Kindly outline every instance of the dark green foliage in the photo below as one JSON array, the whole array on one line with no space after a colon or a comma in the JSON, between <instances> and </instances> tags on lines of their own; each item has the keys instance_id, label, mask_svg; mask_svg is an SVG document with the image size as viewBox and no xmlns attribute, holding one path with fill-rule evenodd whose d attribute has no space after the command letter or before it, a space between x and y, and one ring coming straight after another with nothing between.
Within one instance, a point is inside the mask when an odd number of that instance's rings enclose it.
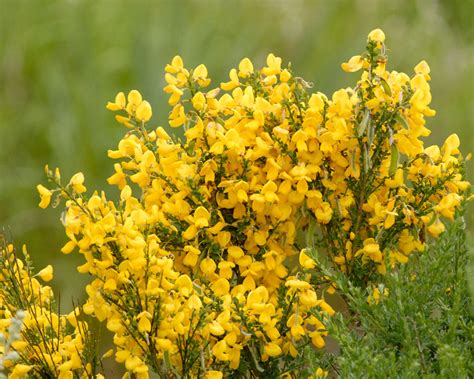
<instances>
[{"instance_id":1,"label":"dark green foliage","mask_svg":"<svg viewBox=\"0 0 474 379\"><path fill-rule=\"evenodd\" d=\"M336 357L335 367L341 378L421 378L466 378L474 375L474 329L471 299L468 292L466 267L468 260L468 256L465 244L464 219L460 214L439 239L429 245L425 252L412 256L409 262L395 270L389 271L377 284L381 294L387 288L388 296L381 296L378 304L368 304L367 297L373 293L371 289L366 290L354 287L339 277L337 281L346 297L349 309L349 315L338 314L329 325L330 335L335 338L341 349L340 355Z\"/></svg>"}]
</instances>

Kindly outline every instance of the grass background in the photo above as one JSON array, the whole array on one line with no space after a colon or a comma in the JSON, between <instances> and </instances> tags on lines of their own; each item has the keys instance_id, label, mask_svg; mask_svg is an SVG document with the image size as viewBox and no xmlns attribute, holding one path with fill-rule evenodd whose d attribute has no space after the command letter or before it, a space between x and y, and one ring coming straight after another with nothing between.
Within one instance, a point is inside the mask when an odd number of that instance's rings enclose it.
<instances>
[{"instance_id":1,"label":"grass background","mask_svg":"<svg viewBox=\"0 0 474 379\"><path fill-rule=\"evenodd\" d=\"M358 76L341 72L340 63L363 50L367 33L378 26L386 32L390 57L389 68L411 73L414 66L422 59L428 60L432 70L433 107L439 114L427 124L433 132L426 144L441 143L451 133L459 133L463 152L473 151L474 99L474 65L473 0L331 0L255 0L225 1L213 0L175 1L113 0L104 1L74 0L64 1L0 0L0 224L9 230L18 244L26 243L39 268L53 261L57 272L55 285L61 288L63 300L71 294L79 295L81 280L70 261L76 258L62 256L59 249L66 240L59 220L61 209L42 211L37 206L36 183L44 182L43 165L60 166L64 179L79 171L84 171L88 188L110 189L105 180L114 170L106 155L107 148L114 148L124 132L104 106L120 90L139 89L154 107L153 125L166 125L168 109L164 92L163 68L176 53L182 56L187 66L206 63L215 86L226 79L228 71L247 55L259 67L269 52L281 56L285 62L291 61L296 73L315 84L315 89L329 94L342 87L353 85ZM473 230L473 212L467 212L469 229ZM468 178L473 181L473 164L469 163Z\"/></svg>"}]
</instances>

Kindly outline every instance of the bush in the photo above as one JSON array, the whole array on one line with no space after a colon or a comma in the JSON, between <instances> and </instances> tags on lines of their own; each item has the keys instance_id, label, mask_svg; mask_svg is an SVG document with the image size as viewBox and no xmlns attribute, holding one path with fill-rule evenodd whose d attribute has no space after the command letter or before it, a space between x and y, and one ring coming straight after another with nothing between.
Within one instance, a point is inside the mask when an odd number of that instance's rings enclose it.
<instances>
[{"instance_id":1,"label":"bush","mask_svg":"<svg viewBox=\"0 0 474 379\"><path fill-rule=\"evenodd\" d=\"M311 85L293 73L290 65L282 69L282 59L269 54L266 66L257 71L247 57L229 74L229 81L212 90L205 65L188 70L178 55L165 69L170 106L169 127L184 129L184 137L171 136L161 127L149 129L153 109L137 90L119 94L106 108L117 113L117 122L130 129L108 157L119 160L108 182L120 190L119 201L111 201L105 192L87 194L84 176L80 171L63 185L59 169L45 169L51 188L38 184L41 208L66 202L62 220L68 240L61 252L79 252L85 261L77 270L90 276L86 303L68 317L54 311L51 291L39 284L26 257L26 273L13 247L5 243L2 265L5 295L22 283L32 291L14 291L15 297L1 296L6 342L18 337L17 328L8 333L13 315L24 312L33 326L25 322L17 357L3 365L11 375L88 376L102 367L94 345L84 344L89 338L86 315L99 320L112 332L116 361L125 365L126 376L149 377L149 370L163 377L326 377L325 340L330 325L343 348L352 331L341 333L343 320L330 321L335 312L326 300L335 291L355 304L361 321L368 306L353 301L352 287L361 292L386 278L388 289L393 272L445 230L445 222L453 219L465 198L469 183L464 180L459 137L450 135L442 147L424 147L421 138L429 134L424 119L436 113L430 108L429 65L423 61L416 66L414 76L386 70L385 34L378 28L369 34L365 52L342 64L345 72L363 71L355 87L336 91L330 99L322 93L309 93ZM394 296L377 287L369 297L370 304L384 303L381 298ZM31 317L38 307L47 313L43 318ZM51 268L36 275L50 280ZM347 349L337 363L345 369ZM3 351L9 352L11 342L7 342ZM318 264L322 256L329 266Z\"/></svg>"},{"instance_id":2,"label":"bush","mask_svg":"<svg viewBox=\"0 0 474 379\"><path fill-rule=\"evenodd\" d=\"M349 316L339 315L331 320L329 327L330 334L339 344L341 351L340 355L333 358L337 364L337 373L343 378L359 378L363 377L378 378L394 377L405 378L435 377L454 378L468 378L474 371L474 367L472 362L473 344L472 303L467 289L466 264L468 259L467 250L464 243L464 220L462 216L458 216L436 243L429 246L425 252L413 258L410 263L387 273L378 284L366 289L358 288L341 276L335 281L340 284L341 292L348 298Z\"/></svg>"}]
</instances>

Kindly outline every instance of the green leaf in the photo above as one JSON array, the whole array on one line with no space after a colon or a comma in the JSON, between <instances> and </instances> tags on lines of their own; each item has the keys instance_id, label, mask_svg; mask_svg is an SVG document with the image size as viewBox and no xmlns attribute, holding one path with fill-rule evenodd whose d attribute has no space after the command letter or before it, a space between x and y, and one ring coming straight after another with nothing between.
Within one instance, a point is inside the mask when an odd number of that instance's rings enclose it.
<instances>
[{"instance_id":1,"label":"green leaf","mask_svg":"<svg viewBox=\"0 0 474 379\"><path fill-rule=\"evenodd\" d=\"M354 173L357 172L356 167L356 149L353 149L351 155L351 166L352 170Z\"/></svg>"},{"instance_id":2,"label":"green leaf","mask_svg":"<svg viewBox=\"0 0 474 379\"><path fill-rule=\"evenodd\" d=\"M379 78L380 80L380 82L384 91L387 95L392 96L392 92L390 87L388 83L387 83L385 79L381 78Z\"/></svg>"},{"instance_id":3,"label":"green leaf","mask_svg":"<svg viewBox=\"0 0 474 379\"><path fill-rule=\"evenodd\" d=\"M396 144L392 144L391 147L391 159L389 173L390 176L394 175L399 163L399 152L397 147Z\"/></svg>"},{"instance_id":4,"label":"green leaf","mask_svg":"<svg viewBox=\"0 0 474 379\"><path fill-rule=\"evenodd\" d=\"M357 136L360 137L363 135L369 123L370 119L370 111L368 110L366 110L361 122L358 127L357 132Z\"/></svg>"},{"instance_id":5,"label":"green leaf","mask_svg":"<svg viewBox=\"0 0 474 379\"><path fill-rule=\"evenodd\" d=\"M371 146L374 140L375 134L375 125L369 125L368 132L368 141L369 147Z\"/></svg>"},{"instance_id":6,"label":"green leaf","mask_svg":"<svg viewBox=\"0 0 474 379\"><path fill-rule=\"evenodd\" d=\"M306 247L309 248L314 248L315 246L315 241L317 233L317 223L311 218L309 223L307 232L306 233Z\"/></svg>"},{"instance_id":7,"label":"green leaf","mask_svg":"<svg viewBox=\"0 0 474 379\"><path fill-rule=\"evenodd\" d=\"M364 168L366 173L368 173L370 171L371 165L370 158L370 154L369 150L366 145L363 152L364 164Z\"/></svg>"},{"instance_id":8,"label":"green leaf","mask_svg":"<svg viewBox=\"0 0 474 379\"><path fill-rule=\"evenodd\" d=\"M398 114L395 116L395 120L400 124L406 129L410 129L409 125L407 121L404 116L400 115L402 114Z\"/></svg>"}]
</instances>

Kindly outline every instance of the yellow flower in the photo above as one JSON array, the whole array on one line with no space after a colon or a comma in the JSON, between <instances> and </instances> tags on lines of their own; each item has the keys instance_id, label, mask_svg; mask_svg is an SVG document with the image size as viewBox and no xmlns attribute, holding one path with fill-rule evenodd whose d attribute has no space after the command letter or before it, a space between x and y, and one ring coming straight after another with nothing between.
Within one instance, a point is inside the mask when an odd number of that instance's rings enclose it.
<instances>
[{"instance_id":1,"label":"yellow flower","mask_svg":"<svg viewBox=\"0 0 474 379\"><path fill-rule=\"evenodd\" d=\"M74 174L73 176L70 180L69 185L72 186L73 190L77 193L83 193L87 191L86 187L83 185L85 178L84 179L84 174L81 172Z\"/></svg>"},{"instance_id":2,"label":"yellow flower","mask_svg":"<svg viewBox=\"0 0 474 379\"><path fill-rule=\"evenodd\" d=\"M300 251L299 260L300 265L306 269L313 269L315 266L316 268L316 262L306 254L306 250L304 249L303 249Z\"/></svg>"},{"instance_id":3,"label":"yellow flower","mask_svg":"<svg viewBox=\"0 0 474 379\"><path fill-rule=\"evenodd\" d=\"M382 43L385 41L385 36L384 32L380 29L373 29L368 35L368 41L374 41L381 44Z\"/></svg>"},{"instance_id":4,"label":"yellow flower","mask_svg":"<svg viewBox=\"0 0 474 379\"><path fill-rule=\"evenodd\" d=\"M280 80L283 82L288 82L291 78L292 76L290 72L286 69L284 69L280 74Z\"/></svg>"},{"instance_id":5,"label":"yellow flower","mask_svg":"<svg viewBox=\"0 0 474 379\"><path fill-rule=\"evenodd\" d=\"M223 377L223 373L219 371L213 370L208 370L205 375L205 379L222 379Z\"/></svg>"},{"instance_id":6,"label":"yellow flower","mask_svg":"<svg viewBox=\"0 0 474 379\"><path fill-rule=\"evenodd\" d=\"M313 379L322 379L327 378L328 374L328 371L324 371L323 369L319 367L314 374L312 378Z\"/></svg>"},{"instance_id":7,"label":"yellow flower","mask_svg":"<svg viewBox=\"0 0 474 379\"><path fill-rule=\"evenodd\" d=\"M273 342L266 344L264 348L265 353L271 357L275 357L281 355L282 351L281 347L275 343Z\"/></svg>"},{"instance_id":8,"label":"yellow flower","mask_svg":"<svg viewBox=\"0 0 474 379\"><path fill-rule=\"evenodd\" d=\"M355 72L359 70L363 67L364 62L363 58L359 55L351 57L347 63L343 63L341 64L341 68L346 72Z\"/></svg>"},{"instance_id":9,"label":"yellow flower","mask_svg":"<svg viewBox=\"0 0 474 379\"><path fill-rule=\"evenodd\" d=\"M213 346L212 351L213 355L218 359L222 361L228 361L230 358L228 352L227 353L228 348L227 344L225 340L221 340Z\"/></svg>"},{"instance_id":10,"label":"yellow flower","mask_svg":"<svg viewBox=\"0 0 474 379\"><path fill-rule=\"evenodd\" d=\"M456 208L460 205L461 201L461 196L455 193L449 193L440 200L438 204L434 206L434 210L443 216L454 222L454 215Z\"/></svg>"},{"instance_id":11,"label":"yellow flower","mask_svg":"<svg viewBox=\"0 0 474 379\"><path fill-rule=\"evenodd\" d=\"M450 156L454 154L459 154L459 150L460 142L459 137L455 134L451 134L445 141L443 145L442 150L444 153L443 157L443 161L447 161Z\"/></svg>"},{"instance_id":12,"label":"yellow flower","mask_svg":"<svg viewBox=\"0 0 474 379\"><path fill-rule=\"evenodd\" d=\"M267 76L273 75L280 74L281 70L281 66L282 60L280 57L277 57L273 54L269 54L267 57L266 64L267 62L267 67L262 68L262 73Z\"/></svg>"},{"instance_id":13,"label":"yellow flower","mask_svg":"<svg viewBox=\"0 0 474 379\"><path fill-rule=\"evenodd\" d=\"M159 338L155 341L157 341L157 345L162 349L164 350L162 351L167 351L171 350L173 346L171 341L169 339Z\"/></svg>"},{"instance_id":14,"label":"yellow flower","mask_svg":"<svg viewBox=\"0 0 474 379\"><path fill-rule=\"evenodd\" d=\"M391 251L389 254L391 265L394 266L396 262L403 263L407 263L408 261L408 257L405 255L397 251Z\"/></svg>"},{"instance_id":15,"label":"yellow flower","mask_svg":"<svg viewBox=\"0 0 474 379\"><path fill-rule=\"evenodd\" d=\"M224 334L225 334L225 330L220 323L214 320L209 325L209 329L212 334L216 336L220 336Z\"/></svg>"},{"instance_id":16,"label":"yellow flower","mask_svg":"<svg viewBox=\"0 0 474 379\"><path fill-rule=\"evenodd\" d=\"M241 247L235 246L229 246L227 250L229 256L235 259L241 258L244 254L244 252Z\"/></svg>"},{"instance_id":17,"label":"yellow flower","mask_svg":"<svg viewBox=\"0 0 474 379\"><path fill-rule=\"evenodd\" d=\"M52 195L52 192L42 185L38 183L37 188L37 189L40 195L40 200L39 207L44 208L42 209L47 208L50 203Z\"/></svg>"},{"instance_id":18,"label":"yellow flower","mask_svg":"<svg viewBox=\"0 0 474 379\"><path fill-rule=\"evenodd\" d=\"M34 367L31 365L19 364L15 364L15 365L12 371L9 375L8 378L14 379L18 379L26 377L27 373Z\"/></svg>"},{"instance_id":19,"label":"yellow flower","mask_svg":"<svg viewBox=\"0 0 474 379\"><path fill-rule=\"evenodd\" d=\"M106 106L107 109L114 111L125 109L126 104L126 100L125 95L123 92L119 92L116 96L114 102L108 102Z\"/></svg>"},{"instance_id":20,"label":"yellow flower","mask_svg":"<svg viewBox=\"0 0 474 379\"><path fill-rule=\"evenodd\" d=\"M183 68L184 64L182 59L181 57L177 55L172 59L171 64L166 66L165 71L171 73L176 73L180 72Z\"/></svg>"},{"instance_id":21,"label":"yellow flower","mask_svg":"<svg viewBox=\"0 0 474 379\"><path fill-rule=\"evenodd\" d=\"M197 92L192 99L192 103L194 108L198 110L202 110L204 107L206 103L206 100L204 96L201 92Z\"/></svg>"},{"instance_id":22,"label":"yellow flower","mask_svg":"<svg viewBox=\"0 0 474 379\"><path fill-rule=\"evenodd\" d=\"M224 90L228 90L228 91L232 90L240 85L239 79L238 76L237 71L236 69L232 69L229 74L230 81L229 82L221 83L220 87Z\"/></svg>"},{"instance_id":23,"label":"yellow flower","mask_svg":"<svg viewBox=\"0 0 474 379\"><path fill-rule=\"evenodd\" d=\"M184 249L185 253L186 251L187 253L183 261L184 265L192 267L196 266L198 258L201 252L199 250L192 246L186 246Z\"/></svg>"},{"instance_id":24,"label":"yellow flower","mask_svg":"<svg viewBox=\"0 0 474 379\"><path fill-rule=\"evenodd\" d=\"M319 223L325 224L329 223L332 217L333 211L329 203L325 202L323 202L316 208L315 213L315 215Z\"/></svg>"},{"instance_id":25,"label":"yellow flower","mask_svg":"<svg viewBox=\"0 0 474 379\"><path fill-rule=\"evenodd\" d=\"M219 278L218 280L211 284L211 287L213 291L216 295L220 297L225 295L229 293L230 288L230 284L227 280L223 278Z\"/></svg>"},{"instance_id":26,"label":"yellow flower","mask_svg":"<svg viewBox=\"0 0 474 379\"><path fill-rule=\"evenodd\" d=\"M200 268L203 273L207 275L209 275L214 274L215 270L216 270L217 266L214 260L208 257L206 258L204 258L200 263Z\"/></svg>"},{"instance_id":27,"label":"yellow flower","mask_svg":"<svg viewBox=\"0 0 474 379\"><path fill-rule=\"evenodd\" d=\"M359 250L354 256L358 256L362 254L366 257L374 261L374 262L381 263L383 258L382 253L381 253L379 244L375 242L374 238L369 238L364 241L364 244L363 249Z\"/></svg>"},{"instance_id":28,"label":"yellow flower","mask_svg":"<svg viewBox=\"0 0 474 379\"><path fill-rule=\"evenodd\" d=\"M134 107L134 109L140 105L143 99L142 96L139 91L135 90L131 90L128 95L128 102L130 107Z\"/></svg>"},{"instance_id":29,"label":"yellow flower","mask_svg":"<svg viewBox=\"0 0 474 379\"><path fill-rule=\"evenodd\" d=\"M239 64L239 73L238 75L243 78L247 77L249 74L253 73L254 69L252 62L247 58L243 58Z\"/></svg>"},{"instance_id":30,"label":"yellow flower","mask_svg":"<svg viewBox=\"0 0 474 379\"><path fill-rule=\"evenodd\" d=\"M206 87L210 84L210 79L207 78L208 72L206 66L202 64L200 64L194 69L193 74L193 79L202 87Z\"/></svg>"},{"instance_id":31,"label":"yellow flower","mask_svg":"<svg viewBox=\"0 0 474 379\"><path fill-rule=\"evenodd\" d=\"M65 254L68 254L72 252L73 250L77 245L76 241L70 240L61 248L61 252Z\"/></svg>"},{"instance_id":32,"label":"yellow flower","mask_svg":"<svg viewBox=\"0 0 474 379\"><path fill-rule=\"evenodd\" d=\"M317 304L320 308L321 306L322 311L326 312L329 316L333 316L335 314L335 310L326 302L322 299L317 301Z\"/></svg>"},{"instance_id":33,"label":"yellow flower","mask_svg":"<svg viewBox=\"0 0 474 379\"><path fill-rule=\"evenodd\" d=\"M19 340L15 341L13 341L11 345L17 352L21 352L22 351L28 346L29 346L29 343L25 341Z\"/></svg>"},{"instance_id":34,"label":"yellow flower","mask_svg":"<svg viewBox=\"0 0 474 379\"><path fill-rule=\"evenodd\" d=\"M430 80L431 79L429 73L430 75L430 68L428 64L425 60L423 60L417 64L414 69L415 73L418 74L422 74L426 80Z\"/></svg>"},{"instance_id":35,"label":"yellow flower","mask_svg":"<svg viewBox=\"0 0 474 379\"><path fill-rule=\"evenodd\" d=\"M307 282L302 280L296 279L291 279L286 281L285 286L288 287L296 289L310 289L311 287L311 285Z\"/></svg>"},{"instance_id":36,"label":"yellow flower","mask_svg":"<svg viewBox=\"0 0 474 379\"><path fill-rule=\"evenodd\" d=\"M52 265L48 265L40 271L37 275L38 276L44 281L47 282L51 281L53 278L53 269Z\"/></svg>"},{"instance_id":37,"label":"yellow flower","mask_svg":"<svg viewBox=\"0 0 474 379\"><path fill-rule=\"evenodd\" d=\"M372 291L372 294L369 295L367 299L368 304L379 304L380 300L384 297L388 296L389 292L388 288L384 288L383 291L383 293L381 293L379 287L374 287Z\"/></svg>"},{"instance_id":38,"label":"yellow flower","mask_svg":"<svg viewBox=\"0 0 474 379\"><path fill-rule=\"evenodd\" d=\"M196 210L194 214L194 223L198 229L199 228L210 226L209 225L210 215L208 210L205 208L201 206L199 206Z\"/></svg>"},{"instance_id":39,"label":"yellow flower","mask_svg":"<svg viewBox=\"0 0 474 379\"><path fill-rule=\"evenodd\" d=\"M277 195L276 194L277 188L276 184L272 181L270 179L262 188L262 194L264 197L265 201L270 202L274 202L279 200Z\"/></svg>"},{"instance_id":40,"label":"yellow flower","mask_svg":"<svg viewBox=\"0 0 474 379\"><path fill-rule=\"evenodd\" d=\"M172 127L178 127L182 125L186 122L187 118L185 112L184 113L184 108L181 104L177 104L173 109L169 117L169 125Z\"/></svg>"},{"instance_id":41,"label":"yellow flower","mask_svg":"<svg viewBox=\"0 0 474 379\"><path fill-rule=\"evenodd\" d=\"M445 227L442 221L439 220L439 218L435 218L437 219L432 224L427 227L427 231L433 236L436 237L438 236L445 231Z\"/></svg>"},{"instance_id":42,"label":"yellow flower","mask_svg":"<svg viewBox=\"0 0 474 379\"><path fill-rule=\"evenodd\" d=\"M137 317L138 321L139 319L138 326L138 330L143 333L144 332L150 332L151 330L151 325L150 318L152 318L151 314L149 312L145 311L140 313Z\"/></svg>"},{"instance_id":43,"label":"yellow flower","mask_svg":"<svg viewBox=\"0 0 474 379\"><path fill-rule=\"evenodd\" d=\"M196 226L195 225L191 225L183 232L182 237L186 240L190 240L194 238L196 236L197 232L198 231Z\"/></svg>"},{"instance_id":44,"label":"yellow flower","mask_svg":"<svg viewBox=\"0 0 474 379\"><path fill-rule=\"evenodd\" d=\"M131 355L126 359L125 364L125 366L128 371L130 371L135 372L136 370L141 368L142 365L143 367L143 362L139 357L132 355Z\"/></svg>"},{"instance_id":45,"label":"yellow flower","mask_svg":"<svg viewBox=\"0 0 474 379\"><path fill-rule=\"evenodd\" d=\"M142 101L136 110L136 118L141 121L146 122L150 120L152 116L152 109L150 104L146 101Z\"/></svg>"}]
</instances>

